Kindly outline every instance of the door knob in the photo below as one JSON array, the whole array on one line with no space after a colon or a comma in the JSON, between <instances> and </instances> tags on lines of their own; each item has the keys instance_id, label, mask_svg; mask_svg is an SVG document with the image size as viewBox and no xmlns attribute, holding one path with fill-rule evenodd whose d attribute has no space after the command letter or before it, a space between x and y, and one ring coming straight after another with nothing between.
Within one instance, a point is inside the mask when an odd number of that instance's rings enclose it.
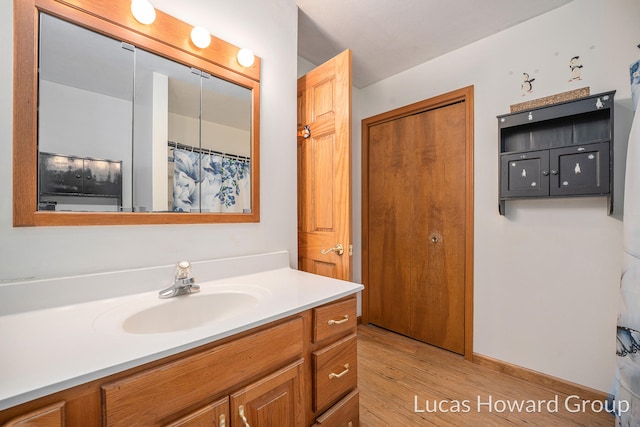
<instances>
[{"instance_id":1,"label":"door knob","mask_svg":"<svg viewBox=\"0 0 640 427\"><path fill-rule=\"evenodd\" d=\"M321 254L325 255L330 253L333 252L337 253L337 255L343 255L344 251L344 248L342 244L338 243L333 248L327 249L323 249L321 250Z\"/></svg>"},{"instance_id":2,"label":"door knob","mask_svg":"<svg viewBox=\"0 0 640 427\"><path fill-rule=\"evenodd\" d=\"M309 138L311 135L311 130L309 125L305 125L303 129L299 132L299 135L303 137L305 139Z\"/></svg>"}]
</instances>

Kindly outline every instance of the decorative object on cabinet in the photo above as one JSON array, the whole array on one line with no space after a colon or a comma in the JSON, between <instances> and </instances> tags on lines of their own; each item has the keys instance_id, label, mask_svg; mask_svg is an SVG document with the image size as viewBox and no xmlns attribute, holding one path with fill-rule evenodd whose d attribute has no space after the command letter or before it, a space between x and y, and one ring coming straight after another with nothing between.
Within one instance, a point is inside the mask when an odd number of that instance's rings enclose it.
<instances>
[{"instance_id":1,"label":"decorative object on cabinet","mask_svg":"<svg viewBox=\"0 0 640 427\"><path fill-rule=\"evenodd\" d=\"M535 108L548 106L581 98L586 97L590 95L590 87L585 87L565 92L520 103L514 104L510 106L510 113L514 113Z\"/></svg>"},{"instance_id":2,"label":"decorative object on cabinet","mask_svg":"<svg viewBox=\"0 0 640 427\"><path fill-rule=\"evenodd\" d=\"M613 111L615 90L561 103L498 116L499 138L499 214L505 215L505 202L510 199L584 196L608 196L608 214L612 213L613 199Z\"/></svg>"},{"instance_id":3,"label":"decorative object on cabinet","mask_svg":"<svg viewBox=\"0 0 640 427\"><path fill-rule=\"evenodd\" d=\"M581 74L581 70L583 67L579 56L575 56L571 58L569 62L570 74L569 82L572 82L578 80L582 80Z\"/></svg>"},{"instance_id":4,"label":"decorative object on cabinet","mask_svg":"<svg viewBox=\"0 0 640 427\"><path fill-rule=\"evenodd\" d=\"M522 94L520 95L524 96L529 93L533 93L533 81L535 81L535 78L531 78L529 74L527 73L523 73L522 78L521 88Z\"/></svg>"}]
</instances>

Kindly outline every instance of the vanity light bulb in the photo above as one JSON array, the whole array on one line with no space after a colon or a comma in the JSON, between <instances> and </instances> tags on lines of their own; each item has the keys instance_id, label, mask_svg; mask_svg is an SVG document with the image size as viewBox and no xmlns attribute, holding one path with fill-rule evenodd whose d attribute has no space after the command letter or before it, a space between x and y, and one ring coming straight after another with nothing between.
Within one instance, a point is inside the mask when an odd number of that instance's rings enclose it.
<instances>
[{"instance_id":1,"label":"vanity light bulb","mask_svg":"<svg viewBox=\"0 0 640 427\"><path fill-rule=\"evenodd\" d=\"M201 48L205 48L209 46L211 41L211 36L208 30L202 27L197 26L193 28L191 32L191 39L195 46Z\"/></svg>"},{"instance_id":2,"label":"vanity light bulb","mask_svg":"<svg viewBox=\"0 0 640 427\"><path fill-rule=\"evenodd\" d=\"M132 0L131 5L131 10L132 14L137 21L141 23L146 25L150 24L154 22L156 18L156 14L155 9L151 3L147 0Z\"/></svg>"},{"instance_id":3,"label":"vanity light bulb","mask_svg":"<svg viewBox=\"0 0 640 427\"><path fill-rule=\"evenodd\" d=\"M250 67L254 62L254 55L252 51L246 48L241 48L243 49L240 49L237 55L237 59L239 64L245 67Z\"/></svg>"}]
</instances>

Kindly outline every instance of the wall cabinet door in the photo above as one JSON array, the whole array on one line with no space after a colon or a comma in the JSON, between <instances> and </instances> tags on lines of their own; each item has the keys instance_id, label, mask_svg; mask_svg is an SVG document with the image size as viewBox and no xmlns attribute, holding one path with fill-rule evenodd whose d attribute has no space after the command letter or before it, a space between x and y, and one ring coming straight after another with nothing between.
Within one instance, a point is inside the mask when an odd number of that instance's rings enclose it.
<instances>
[{"instance_id":1,"label":"wall cabinet door","mask_svg":"<svg viewBox=\"0 0 640 427\"><path fill-rule=\"evenodd\" d=\"M516 153L501 156L501 197L540 197L549 195L549 151L546 150L521 153Z\"/></svg>"},{"instance_id":2,"label":"wall cabinet door","mask_svg":"<svg viewBox=\"0 0 640 427\"><path fill-rule=\"evenodd\" d=\"M550 172L552 178L550 182L550 195L608 194L610 190L609 181L610 169L609 142L562 148L551 150L550 163Z\"/></svg>"}]
</instances>

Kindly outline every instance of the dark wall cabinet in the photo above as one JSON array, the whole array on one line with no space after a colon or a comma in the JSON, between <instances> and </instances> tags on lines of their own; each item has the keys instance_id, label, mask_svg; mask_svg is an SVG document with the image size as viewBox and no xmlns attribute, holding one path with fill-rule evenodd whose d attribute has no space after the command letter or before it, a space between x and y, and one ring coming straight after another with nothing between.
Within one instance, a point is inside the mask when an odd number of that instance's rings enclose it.
<instances>
[{"instance_id":1,"label":"dark wall cabinet","mask_svg":"<svg viewBox=\"0 0 640 427\"><path fill-rule=\"evenodd\" d=\"M40 152L39 157L39 189L40 201L47 197L54 196L97 197L115 198L120 207L122 196L122 161L87 158Z\"/></svg>"},{"instance_id":2,"label":"dark wall cabinet","mask_svg":"<svg viewBox=\"0 0 640 427\"><path fill-rule=\"evenodd\" d=\"M498 116L499 136L499 163L500 171L499 194L499 213L505 215L505 202L510 199L585 196L607 196L609 201L609 215L612 211L613 143L613 108L615 90L571 101L510 114Z\"/></svg>"}]
</instances>

